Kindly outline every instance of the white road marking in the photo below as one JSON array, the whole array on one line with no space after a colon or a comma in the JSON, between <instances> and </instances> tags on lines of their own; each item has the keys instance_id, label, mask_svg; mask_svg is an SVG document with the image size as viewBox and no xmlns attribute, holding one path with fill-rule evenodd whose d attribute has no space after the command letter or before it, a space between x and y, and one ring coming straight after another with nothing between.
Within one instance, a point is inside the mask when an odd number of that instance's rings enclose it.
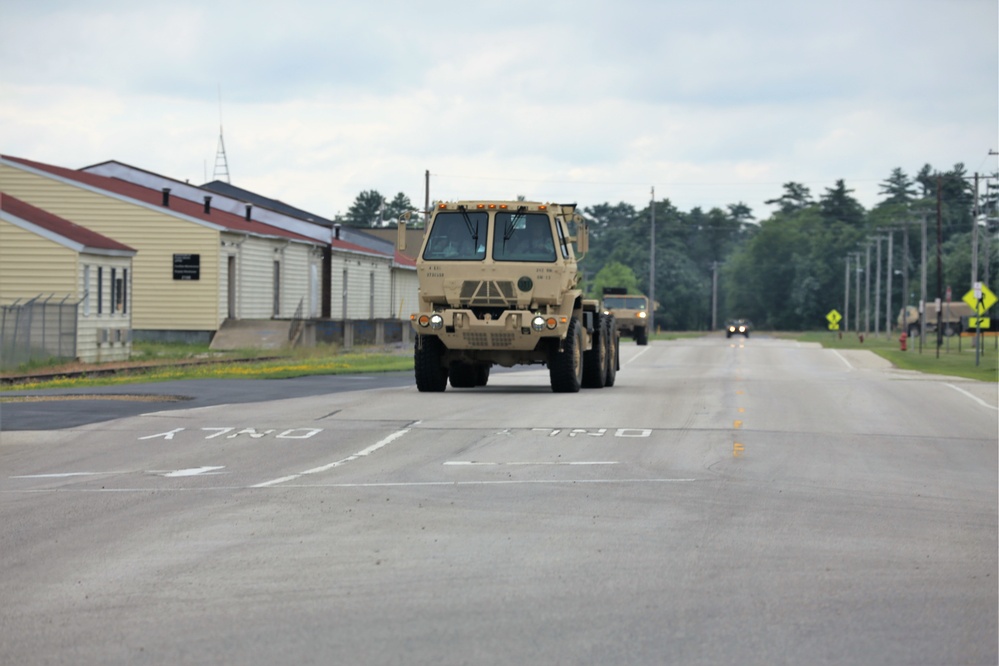
<instances>
[{"instance_id":1,"label":"white road marking","mask_svg":"<svg viewBox=\"0 0 999 666\"><path fill-rule=\"evenodd\" d=\"M628 365L648 351L651 347L646 346L634 356L632 357L621 365Z\"/></svg>"},{"instance_id":2,"label":"white road marking","mask_svg":"<svg viewBox=\"0 0 999 666\"><path fill-rule=\"evenodd\" d=\"M393 433L376 443L346 458L321 466L306 470L298 474L283 477L252 486L256 488L268 487L284 483L299 478L304 475L314 474L324 472L369 455L408 433L411 429L407 428Z\"/></svg>"},{"instance_id":3,"label":"white road marking","mask_svg":"<svg viewBox=\"0 0 999 666\"><path fill-rule=\"evenodd\" d=\"M657 478L653 479L577 479L555 480L548 479L508 480L461 481L399 482L342 483L338 484L297 484L287 487L302 488L355 488L400 487L453 486L544 484L562 485L567 484L634 484L679 483L696 482L697 478Z\"/></svg>"},{"instance_id":4,"label":"white road marking","mask_svg":"<svg viewBox=\"0 0 999 666\"><path fill-rule=\"evenodd\" d=\"M836 350L832 350L835 355L842 360L849 370L854 370L854 367L850 364L848 360Z\"/></svg>"},{"instance_id":5,"label":"white road marking","mask_svg":"<svg viewBox=\"0 0 999 666\"><path fill-rule=\"evenodd\" d=\"M990 405L979 398L955 385L948 383L944 384L970 398L974 401L983 406L989 409L999 411L997 407Z\"/></svg>"},{"instance_id":6,"label":"white road marking","mask_svg":"<svg viewBox=\"0 0 999 666\"><path fill-rule=\"evenodd\" d=\"M211 473L213 474L218 473L217 470L224 469L224 466L203 466L203 467L178 470L162 474L162 476L170 478L197 476Z\"/></svg>"},{"instance_id":7,"label":"white road marking","mask_svg":"<svg viewBox=\"0 0 999 666\"><path fill-rule=\"evenodd\" d=\"M533 466L531 465L544 466L560 465L567 466L585 466L612 465L621 464L617 461L537 461L507 462L490 462L468 461L447 461L442 464L448 466Z\"/></svg>"},{"instance_id":8,"label":"white road marking","mask_svg":"<svg viewBox=\"0 0 999 666\"><path fill-rule=\"evenodd\" d=\"M474 486L509 485L522 485L526 484L541 485L592 484L661 484L697 482L697 478L666 478L632 479L576 479L554 480L550 479L463 481L397 482L291 484L283 487L300 489L309 488L364 488ZM162 493L181 492L214 492L269 487L261 484L250 486L218 486L207 488L70 488L13 490L0 490L0 495L10 493L91 493L114 492ZM301 475L293 475L285 480L299 478Z\"/></svg>"},{"instance_id":9,"label":"white road marking","mask_svg":"<svg viewBox=\"0 0 999 666\"><path fill-rule=\"evenodd\" d=\"M128 472L71 472L69 473L56 473L44 474L26 475L12 476L7 478L14 479L32 479L55 478L65 478L81 476L93 476L115 474L123 474Z\"/></svg>"}]
</instances>

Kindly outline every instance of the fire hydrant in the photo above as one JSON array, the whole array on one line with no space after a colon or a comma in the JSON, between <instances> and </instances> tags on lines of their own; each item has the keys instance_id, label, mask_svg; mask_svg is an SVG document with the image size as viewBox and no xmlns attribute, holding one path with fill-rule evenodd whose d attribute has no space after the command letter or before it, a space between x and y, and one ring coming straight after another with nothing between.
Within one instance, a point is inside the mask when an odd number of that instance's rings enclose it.
<instances>
[{"instance_id":1,"label":"fire hydrant","mask_svg":"<svg viewBox=\"0 0 999 666\"><path fill-rule=\"evenodd\" d=\"M899 338L900 346L900 351L907 351L907 333L903 330Z\"/></svg>"}]
</instances>

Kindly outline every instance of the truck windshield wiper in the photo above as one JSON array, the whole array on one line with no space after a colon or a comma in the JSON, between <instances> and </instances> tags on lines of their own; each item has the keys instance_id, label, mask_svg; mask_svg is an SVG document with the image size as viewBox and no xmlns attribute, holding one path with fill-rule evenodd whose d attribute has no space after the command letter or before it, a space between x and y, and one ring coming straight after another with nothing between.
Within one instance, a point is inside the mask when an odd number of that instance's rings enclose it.
<instances>
[{"instance_id":1,"label":"truck windshield wiper","mask_svg":"<svg viewBox=\"0 0 999 666\"><path fill-rule=\"evenodd\" d=\"M524 207L520 207L516 214L512 215L505 226L503 238L504 244L511 239L515 232L517 223L524 218L523 211Z\"/></svg>"},{"instance_id":2,"label":"truck windshield wiper","mask_svg":"<svg viewBox=\"0 0 999 666\"><path fill-rule=\"evenodd\" d=\"M465 223L468 231L473 241L474 246L478 248L478 225L473 225L469 215L463 206L459 208L459 210Z\"/></svg>"}]
</instances>

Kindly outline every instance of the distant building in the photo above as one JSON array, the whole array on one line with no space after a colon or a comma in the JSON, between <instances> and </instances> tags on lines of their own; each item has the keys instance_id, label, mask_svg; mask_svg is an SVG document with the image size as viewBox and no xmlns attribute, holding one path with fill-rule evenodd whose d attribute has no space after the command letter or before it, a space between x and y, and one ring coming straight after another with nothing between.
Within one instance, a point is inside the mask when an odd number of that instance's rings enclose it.
<instances>
[{"instance_id":1,"label":"distant building","mask_svg":"<svg viewBox=\"0 0 999 666\"><path fill-rule=\"evenodd\" d=\"M116 161L108 161L83 168L84 172L111 177L158 191L168 187L173 196L196 202L212 195L214 208L312 238L327 245L328 249L322 263L322 292L306 310L307 317L343 321L362 321L380 319L408 319L409 313L417 307L418 283L414 262L410 256L396 252L393 239L380 238L373 230L362 230L337 224L332 220L272 198L216 180L199 187Z\"/></svg>"},{"instance_id":2,"label":"distant building","mask_svg":"<svg viewBox=\"0 0 999 666\"><path fill-rule=\"evenodd\" d=\"M133 259L137 250L0 191L0 303L3 307L0 356L8 369L36 357L77 358L86 362L127 360L131 352Z\"/></svg>"},{"instance_id":3,"label":"distant building","mask_svg":"<svg viewBox=\"0 0 999 666\"><path fill-rule=\"evenodd\" d=\"M136 249L132 273L132 323L136 339L209 341L227 317L250 319L291 318L319 299L322 289L322 261L327 242L216 208L210 194L197 202L173 195L169 187L156 190L123 180L0 155L0 189L28 203ZM58 258L47 263L52 269Z\"/></svg>"}]
</instances>

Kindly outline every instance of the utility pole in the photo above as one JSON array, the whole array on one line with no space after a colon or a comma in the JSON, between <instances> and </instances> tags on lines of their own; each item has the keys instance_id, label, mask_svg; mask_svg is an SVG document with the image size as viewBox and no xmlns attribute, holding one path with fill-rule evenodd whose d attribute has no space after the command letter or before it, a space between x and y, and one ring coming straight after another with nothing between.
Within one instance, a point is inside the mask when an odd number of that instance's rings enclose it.
<instances>
[{"instance_id":1,"label":"utility pole","mask_svg":"<svg viewBox=\"0 0 999 666\"><path fill-rule=\"evenodd\" d=\"M856 274L855 301L855 329L859 334L860 330L860 308L861 296L860 285L861 279L860 275L861 271L860 260L860 252L855 253Z\"/></svg>"},{"instance_id":2,"label":"utility pole","mask_svg":"<svg viewBox=\"0 0 999 666\"><path fill-rule=\"evenodd\" d=\"M911 219L905 219L903 227L902 260L902 302L904 315L903 320L906 333L908 334L909 325L907 321L908 313L907 309L910 302L909 283L910 261L909 226Z\"/></svg>"},{"instance_id":3,"label":"utility pole","mask_svg":"<svg viewBox=\"0 0 999 666\"><path fill-rule=\"evenodd\" d=\"M887 238L888 239L887 254L887 281L886 292L885 329L888 339L892 334L891 318L892 310L892 294L893 272L892 260L893 254L893 230L889 230Z\"/></svg>"},{"instance_id":4,"label":"utility pole","mask_svg":"<svg viewBox=\"0 0 999 666\"><path fill-rule=\"evenodd\" d=\"M879 337L880 328L879 323L881 284L881 242L884 236L876 236L875 240L877 244L876 255L875 285L874 289L875 301L873 312L874 326L874 331L875 337Z\"/></svg>"},{"instance_id":5,"label":"utility pole","mask_svg":"<svg viewBox=\"0 0 999 666\"><path fill-rule=\"evenodd\" d=\"M426 229L428 225L431 212L430 207L430 173L428 168L425 172L425 196L424 219L424 228Z\"/></svg>"},{"instance_id":6,"label":"utility pole","mask_svg":"<svg viewBox=\"0 0 999 666\"><path fill-rule=\"evenodd\" d=\"M976 171L974 175L974 199L972 229L972 254L971 283L973 287L978 280L978 234L979 210L979 175Z\"/></svg>"},{"instance_id":7,"label":"utility pole","mask_svg":"<svg viewBox=\"0 0 999 666\"><path fill-rule=\"evenodd\" d=\"M943 296L942 273L942 178L938 173L937 180L937 272L937 342L936 357L939 358L940 348L942 345L942 302Z\"/></svg>"},{"instance_id":8,"label":"utility pole","mask_svg":"<svg viewBox=\"0 0 999 666\"><path fill-rule=\"evenodd\" d=\"M920 318L920 353L922 353L922 349L925 337L925 308L927 292L927 217L925 212L921 212L921 233L922 237L921 250L921 290L919 310Z\"/></svg>"},{"instance_id":9,"label":"utility pole","mask_svg":"<svg viewBox=\"0 0 999 666\"><path fill-rule=\"evenodd\" d=\"M865 292L864 315L864 332L865 336L869 336L870 332L870 303L871 297L870 286L870 241L868 241L865 248Z\"/></svg>"},{"instance_id":10,"label":"utility pole","mask_svg":"<svg viewBox=\"0 0 999 666\"><path fill-rule=\"evenodd\" d=\"M845 277L844 282L845 286L844 293L844 330L849 333L849 315L850 293L850 255L848 253L845 260Z\"/></svg>"},{"instance_id":11,"label":"utility pole","mask_svg":"<svg viewBox=\"0 0 999 666\"><path fill-rule=\"evenodd\" d=\"M654 185L651 188L651 216L650 239L650 256L649 279L649 293L652 321L650 324L651 331L655 332L655 305L656 301L655 290L655 210L655 204Z\"/></svg>"},{"instance_id":12,"label":"utility pole","mask_svg":"<svg viewBox=\"0 0 999 666\"><path fill-rule=\"evenodd\" d=\"M712 264L712 303L711 330L713 331L717 329L717 293L718 271L718 262L714 261Z\"/></svg>"}]
</instances>

